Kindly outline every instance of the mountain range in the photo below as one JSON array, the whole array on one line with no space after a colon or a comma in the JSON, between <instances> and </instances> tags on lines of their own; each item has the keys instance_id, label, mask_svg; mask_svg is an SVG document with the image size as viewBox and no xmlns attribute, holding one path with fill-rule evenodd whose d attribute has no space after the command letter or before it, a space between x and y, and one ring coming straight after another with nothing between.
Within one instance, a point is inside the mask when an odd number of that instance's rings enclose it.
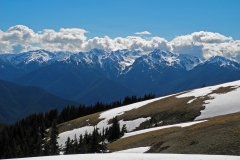
<instances>
[{"instance_id":1,"label":"mountain range","mask_svg":"<svg viewBox=\"0 0 240 160\"><path fill-rule=\"evenodd\" d=\"M120 50L109 52L98 49L94 49L88 52L71 53L69 52L51 52L43 50L38 50L15 54L0 54L0 79L1 79L27 86L35 86L44 88L47 91L60 97L86 104L93 104L98 101L105 102L115 101L130 95L142 95L146 93L153 93L160 96L204 86L213 85L240 79L240 64L222 57L218 56L213 57L206 61L202 61L197 57L185 54L179 54L157 49L149 53L143 53L139 51Z\"/></svg>"}]
</instances>

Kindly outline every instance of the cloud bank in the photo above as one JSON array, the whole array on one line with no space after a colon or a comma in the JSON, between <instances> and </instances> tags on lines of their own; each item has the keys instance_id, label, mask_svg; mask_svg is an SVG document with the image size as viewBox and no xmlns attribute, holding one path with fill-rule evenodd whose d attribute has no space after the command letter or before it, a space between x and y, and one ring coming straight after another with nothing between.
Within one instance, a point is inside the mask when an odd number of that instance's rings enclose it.
<instances>
[{"instance_id":1,"label":"cloud bank","mask_svg":"<svg viewBox=\"0 0 240 160\"><path fill-rule=\"evenodd\" d=\"M25 52L30 50L43 49L51 51L67 51L71 52L88 51L94 48L102 49L108 51L112 51L116 50L127 49L132 51L136 50L140 50L147 53L157 48L165 50L169 50L175 53L182 53L194 55L200 58L204 59L208 59L213 56L219 55L227 58L233 60L240 62L240 40L233 40L232 37L228 37L217 33L203 31L191 33L192 34L178 36L172 40L168 41L161 37L157 37L145 38L138 36L119 37L112 39L107 36L103 37L96 37L89 39L85 36L86 30L77 28L61 28L58 32L51 29L46 29L42 31L36 32L26 26L20 25L15 26L11 27L5 32L0 30L0 53L16 53ZM134 33L139 35L146 34L151 34L147 31L142 32L138 32Z\"/></svg>"}]
</instances>

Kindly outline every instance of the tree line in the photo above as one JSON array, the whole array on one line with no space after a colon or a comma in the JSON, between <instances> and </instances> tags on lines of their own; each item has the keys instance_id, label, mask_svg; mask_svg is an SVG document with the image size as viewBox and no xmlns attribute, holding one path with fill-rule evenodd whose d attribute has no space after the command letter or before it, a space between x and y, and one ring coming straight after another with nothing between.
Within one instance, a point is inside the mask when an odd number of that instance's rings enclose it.
<instances>
[{"instance_id":1,"label":"tree line","mask_svg":"<svg viewBox=\"0 0 240 160\"><path fill-rule=\"evenodd\" d=\"M123 101L117 101L110 103L106 104L99 102L92 106L79 105L78 107L74 106L66 106L59 114L57 109L53 109L45 113L41 112L32 114L23 119L18 121L14 125L6 126L0 134L0 158L17 158L39 156L43 156L54 155L58 149L54 149L51 139L55 139L52 136L57 134L50 135L53 133L51 128L57 128L53 126L77 118L91 114L126 105L150 99L155 98L155 94L149 94L142 97L131 96L125 97ZM118 129L106 128L104 135L107 140L112 141L115 139L120 137L122 131L118 131ZM99 134L96 127L96 133L91 133L91 136L88 133L85 140L94 138L92 136L96 134L98 138L95 139L99 140L103 135ZM86 153L90 153L92 150L87 146ZM109 134L113 132L115 134ZM92 137L88 139L87 137ZM121 129L124 131L124 128ZM112 136L116 135L117 137ZM117 120L113 120L113 122ZM50 140L48 139L50 136Z\"/></svg>"}]
</instances>

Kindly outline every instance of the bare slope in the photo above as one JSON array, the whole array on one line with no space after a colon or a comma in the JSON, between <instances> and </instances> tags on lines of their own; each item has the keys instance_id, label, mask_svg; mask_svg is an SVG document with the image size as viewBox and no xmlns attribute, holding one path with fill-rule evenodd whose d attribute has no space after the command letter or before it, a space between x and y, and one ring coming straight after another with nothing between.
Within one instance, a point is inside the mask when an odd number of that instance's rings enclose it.
<instances>
[{"instance_id":1,"label":"bare slope","mask_svg":"<svg viewBox=\"0 0 240 160\"><path fill-rule=\"evenodd\" d=\"M117 116L121 126L125 123L129 132L151 128L156 126L176 125L173 127L167 128L138 135L132 136L127 138L123 138L108 145L108 149L111 151L116 151L130 148L152 146L149 152L180 153L187 153L222 154L240 155L239 145L240 139L240 117L240 99L238 98L240 93L240 81L234 81L236 82L227 83L219 85L202 88L197 89L154 99L125 106L113 109L103 112L79 118L59 125L59 128L61 133L59 143L64 144L64 143L69 135L72 139L75 134L80 135L93 130L94 126L97 126L100 130L111 125L111 118ZM176 127L177 124L185 122L193 122L201 119L208 119L208 121L184 128Z\"/></svg>"}]
</instances>

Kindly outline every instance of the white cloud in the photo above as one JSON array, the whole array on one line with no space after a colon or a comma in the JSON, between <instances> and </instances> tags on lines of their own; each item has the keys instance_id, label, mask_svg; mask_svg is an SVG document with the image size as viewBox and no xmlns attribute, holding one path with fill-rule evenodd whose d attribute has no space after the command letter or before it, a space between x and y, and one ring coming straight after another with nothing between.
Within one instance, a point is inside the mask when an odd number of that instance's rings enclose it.
<instances>
[{"instance_id":1,"label":"white cloud","mask_svg":"<svg viewBox=\"0 0 240 160\"><path fill-rule=\"evenodd\" d=\"M84 29L72 28L66 28L68 29L61 28L58 33L55 31L50 29L46 29L42 32L39 32L39 36L40 38L39 42L40 42L42 47L47 50L54 51L66 51L77 52L81 50L82 48L82 44L85 42L86 38L84 34L88 31L82 30Z\"/></svg>"},{"instance_id":2,"label":"white cloud","mask_svg":"<svg viewBox=\"0 0 240 160\"><path fill-rule=\"evenodd\" d=\"M184 53L194 55L203 59L208 59L213 56L219 55L220 56L226 57L226 58L239 61L237 58L240 53L240 49L239 40L233 40L232 37L227 37L218 33L199 31L201 32L195 32L191 34L176 37L171 41L169 43L172 52Z\"/></svg>"},{"instance_id":3,"label":"white cloud","mask_svg":"<svg viewBox=\"0 0 240 160\"><path fill-rule=\"evenodd\" d=\"M132 51L136 50L140 50L144 52L146 52L154 50L156 48L160 48L166 50L168 50L167 42L165 39L157 37L154 37L150 39L144 39L140 37L134 36L129 36L125 38L119 37L112 39L106 36L104 38L94 37L93 39L89 39L84 45L84 50L87 51L91 49L96 48L102 49L108 51L118 50L125 49L132 50Z\"/></svg>"},{"instance_id":4,"label":"white cloud","mask_svg":"<svg viewBox=\"0 0 240 160\"><path fill-rule=\"evenodd\" d=\"M32 48L33 47L29 44L32 43L38 42L38 36L31 28L30 30L27 26L19 25L15 25L17 26L10 27L6 32L0 31L0 45L1 47L0 52L3 53L18 53L24 51L31 50ZM4 45L3 47L1 46Z\"/></svg>"},{"instance_id":5,"label":"white cloud","mask_svg":"<svg viewBox=\"0 0 240 160\"><path fill-rule=\"evenodd\" d=\"M191 34L179 36L170 41L160 37L154 37L144 38L139 36L117 37L112 39L107 36L103 37L96 37L89 39L85 36L86 30L77 28L62 28L58 31L50 29L46 29L42 31L35 32L31 29L26 26L20 25L15 26L11 27L5 32L0 30L0 53L16 53L23 52L36 49L43 49L51 51L69 51L71 52L88 51L94 48L102 49L108 51L112 51L116 50L127 49L132 51L136 50L140 50L147 53L157 48L165 50L169 50L176 53L184 53L194 55L203 59L207 59L213 56L218 55L240 62L240 40L234 40L230 37L225 36L218 33L208 32L203 31L191 33ZM144 32L137 32L136 34L140 33L151 34L145 30Z\"/></svg>"},{"instance_id":6,"label":"white cloud","mask_svg":"<svg viewBox=\"0 0 240 160\"><path fill-rule=\"evenodd\" d=\"M142 35L150 35L151 33L147 31L142 31L144 32L137 32L133 34Z\"/></svg>"}]
</instances>

